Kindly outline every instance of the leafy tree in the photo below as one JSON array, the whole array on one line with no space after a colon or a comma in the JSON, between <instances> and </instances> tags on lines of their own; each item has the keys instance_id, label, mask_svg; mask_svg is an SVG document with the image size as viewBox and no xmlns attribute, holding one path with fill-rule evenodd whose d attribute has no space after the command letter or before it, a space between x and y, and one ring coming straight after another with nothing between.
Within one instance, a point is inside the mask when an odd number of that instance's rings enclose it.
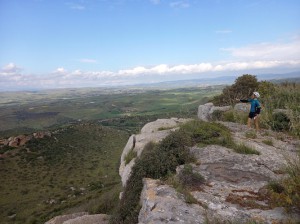
<instances>
[{"instance_id":1,"label":"leafy tree","mask_svg":"<svg viewBox=\"0 0 300 224\"><path fill-rule=\"evenodd\" d=\"M257 80L256 76L248 74L244 74L236 79L234 84L223 89L223 91L221 95L214 97L213 102L214 104L222 106L225 105L231 104L231 105L235 102L235 98L249 98L252 92L253 92L258 89L259 83Z\"/></svg>"}]
</instances>

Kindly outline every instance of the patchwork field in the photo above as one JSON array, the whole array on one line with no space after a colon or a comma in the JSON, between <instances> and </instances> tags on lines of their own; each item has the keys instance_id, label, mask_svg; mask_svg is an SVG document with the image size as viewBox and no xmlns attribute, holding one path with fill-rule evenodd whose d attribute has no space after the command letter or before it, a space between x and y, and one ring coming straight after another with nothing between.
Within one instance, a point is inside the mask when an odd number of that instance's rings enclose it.
<instances>
[{"instance_id":1,"label":"patchwork field","mask_svg":"<svg viewBox=\"0 0 300 224\"><path fill-rule=\"evenodd\" d=\"M35 130L47 129L53 126L55 128L60 125L72 122L92 120L101 120L107 123L107 119L124 118L132 119L137 116L151 116L168 117L175 114L185 116L192 111L193 114L199 104L205 102L208 98L221 92L222 86L205 87L164 90L143 90L139 89L129 90L112 90L111 92L101 89L97 90L91 89L63 90L43 92L9 93L0 93L0 137L7 137L13 135L33 132Z\"/></svg>"}]
</instances>

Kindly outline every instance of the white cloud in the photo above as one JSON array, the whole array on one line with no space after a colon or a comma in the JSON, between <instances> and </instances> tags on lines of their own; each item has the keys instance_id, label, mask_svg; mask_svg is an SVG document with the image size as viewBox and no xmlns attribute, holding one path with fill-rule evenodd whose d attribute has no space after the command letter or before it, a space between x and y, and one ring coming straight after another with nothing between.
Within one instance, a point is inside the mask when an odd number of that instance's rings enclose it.
<instances>
[{"instance_id":1,"label":"white cloud","mask_svg":"<svg viewBox=\"0 0 300 224\"><path fill-rule=\"evenodd\" d=\"M173 8L186 8L190 7L190 5L188 1L172 1L169 5Z\"/></svg>"},{"instance_id":2,"label":"white cloud","mask_svg":"<svg viewBox=\"0 0 300 224\"><path fill-rule=\"evenodd\" d=\"M193 75L199 78L203 78L214 77L234 72L240 73L257 70L258 71L262 71L265 69L271 69L276 70L280 68L289 69L300 68L300 60L264 60L242 61L232 61L215 63L184 64L171 66L166 64L162 64L150 67L139 66L131 69L121 70L115 72L109 71L83 71L79 70L69 71L62 67L58 68L53 72L48 74L23 74L19 72L6 74L9 71L14 71L19 67L12 63L3 67L0 73L0 88L1 90L9 88L9 87L22 89L31 87L38 88L62 88L73 87L96 86L119 85L141 83L149 80L150 76L152 81L170 80L174 79L175 76L187 79Z\"/></svg>"},{"instance_id":3,"label":"white cloud","mask_svg":"<svg viewBox=\"0 0 300 224\"><path fill-rule=\"evenodd\" d=\"M221 49L221 50L229 52L233 57L245 60L245 59L258 60L291 60L300 59L300 38L293 40L289 42L281 43L260 43L243 47L237 48L227 48Z\"/></svg>"},{"instance_id":4,"label":"white cloud","mask_svg":"<svg viewBox=\"0 0 300 224\"><path fill-rule=\"evenodd\" d=\"M84 59L80 59L77 61L84 63L97 63L97 60L93 59L83 58Z\"/></svg>"},{"instance_id":5,"label":"white cloud","mask_svg":"<svg viewBox=\"0 0 300 224\"><path fill-rule=\"evenodd\" d=\"M3 73L10 74L15 73L20 71L21 69L13 63L10 63L2 67L1 71L0 69L1 73Z\"/></svg>"},{"instance_id":6,"label":"white cloud","mask_svg":"<svg viewBox=\"0 0 300 224\"><path fill-rule=\"evenodd\" d=\"M58 74L67 74L67 70L62 67L60 67L56 69L53 73Z\"/></svg>"}]
</instances>

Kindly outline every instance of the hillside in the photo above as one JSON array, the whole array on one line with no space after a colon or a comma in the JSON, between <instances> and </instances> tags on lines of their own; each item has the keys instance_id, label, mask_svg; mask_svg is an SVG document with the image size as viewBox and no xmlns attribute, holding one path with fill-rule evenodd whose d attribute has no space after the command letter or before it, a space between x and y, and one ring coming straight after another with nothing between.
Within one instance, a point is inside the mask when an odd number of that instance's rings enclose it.
<instances>
[{"instance_id":1,"label":"hillside","mask_svg":"<svg viewBox=\"0 0 300 224\"><path fill-rule=\"evenodd\" d=\"M82 122L77 124L54 130L51 136L43 139L33 139L24 146L18 148L2 147L0 152L4 155L0 162L0 174L1 178L0 193L0 223L42 223L54 216L63 213L70 213L78 211L99 212L109 213L119 195L120 179L118 175L118 162L121 151L128 138L127 132L109 128L93 123Z\"/></svg>"}]
</instances>

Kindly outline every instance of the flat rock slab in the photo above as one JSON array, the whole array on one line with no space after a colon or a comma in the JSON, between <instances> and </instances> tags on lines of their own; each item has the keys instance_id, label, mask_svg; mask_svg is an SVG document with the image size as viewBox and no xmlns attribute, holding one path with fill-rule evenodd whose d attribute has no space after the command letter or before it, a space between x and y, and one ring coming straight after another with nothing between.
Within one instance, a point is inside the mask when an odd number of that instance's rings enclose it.
<instances>
[{"instance_id":1,"label":"flat rock slab","mask_svg":"<svg viewBox=\"0 0 300 224\"><path fill-rule=\"evenodd\" d=\"M53 218L45 223L46 224L108 224L109 222L109 215L104 214L100 214L90 215L86 212L79 212L81 213L76 213L65 215L58 216Z\"/></svg>"},{"instance_id":2,"label":"flat rock slab","mask_svg":"<svg viewBox=\"0 0 300 224\"><path fill-rule=\"evenodd\" d=\"M160 181L147 178L143 179L144 186L141 196L141 201L142 207L139 214L139 224L148 224L177 223L196 224L200 224L205 222L204 210L201 206L194 204L188 204L184 202L184 198L182 194L177 193L175 189L167 185L161 185Z\"/></svg>"},{"instance_id":3,"label":"flat rock slab","mask_svg":"<svg viewBox=\"0 0 300 224\"><path fill-rule=\"evenodd\" d=\"M212 145L204 147L199 147L195 146L190 149L195 156L197 161L193 165L193 171L202 175L206 180L206 184L201 186L201 190L197 190L190 192L199 204L187 204L183 196L172 187L164 184L160 180L144 179L144 187L141 196L141 202L142 208L139 214L139 224L154 223L204 223L208 220L212 223L222 223L226 222L239 223L248 223L253 220L259 223L267 223L269 224L287 222L289 220L300 221L299 212L286 213L283 208L275 208L270 205L268 200L266 187L270 180L275 180L285 177L282 171L289 161L295 158L296 152L300 145L298 140L291 139L287 136L280 140L275 136L278 134L270 131L266 134L262 131L254 138L250 138L246 137L248 131L254 131L246 126L233 123L222 123L232 131L233 138L236 143L244 144L258 151L259 155L238 154L232 149L216 145ZM272 145L264 144L265 139L272 140ZM184 168L180 165L177 169L177 174Z\"/></svg>"}]
</instances>

